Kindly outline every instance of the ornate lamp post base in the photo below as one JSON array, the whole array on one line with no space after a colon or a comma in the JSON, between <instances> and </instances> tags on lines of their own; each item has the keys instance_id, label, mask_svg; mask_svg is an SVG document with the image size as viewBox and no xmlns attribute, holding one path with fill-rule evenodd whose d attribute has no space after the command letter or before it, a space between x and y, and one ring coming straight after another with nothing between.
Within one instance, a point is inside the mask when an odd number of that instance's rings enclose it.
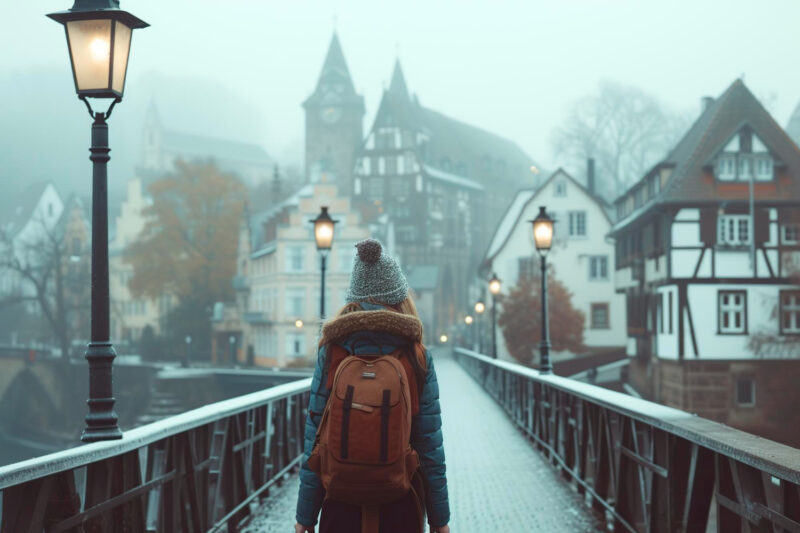
<instances>
[{"instance_id":1,"label":"ornate lamp post base","mask_svg":"<svg viewBox=\"0 0 800 533\"><path fill-rule=\"evenodd\" d=\"M90 411L85 418L86 426L81 437L82 442L92 442L118 439L122 438L122 433L118 426L118 417L114 409L115 399L112 395L112 364L116 355L111 342L90 342L85 355L89 365L89 384L90 396L87 402Z\"/></svg>"}]
</instances>

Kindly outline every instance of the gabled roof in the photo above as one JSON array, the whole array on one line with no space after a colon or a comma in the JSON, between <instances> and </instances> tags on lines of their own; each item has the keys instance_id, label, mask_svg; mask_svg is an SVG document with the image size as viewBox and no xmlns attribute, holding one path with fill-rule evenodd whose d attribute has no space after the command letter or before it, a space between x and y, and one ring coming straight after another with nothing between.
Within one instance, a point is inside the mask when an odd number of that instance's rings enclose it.
<instances>
[{"instance_id":1,"label":"gabled roof","mask_svg":"<svg viewBox=\"0 0 800 533\"><path fill-rule=\"evenodd\" d=\"M759 192L759 201L783 201L800 199L800 149L747 88L741 80L737 78L713 103L708 106L664 160L655 166L654 170L663 167L673 168L669 178L659 193L635 211L616 223L612 231L620 230L659 203L683 204L717 200L723 194L720 189L730 185L705 178L706 170L711 160L742 127L747 125L767 147L778 165L784 165L789 179L776 179L772 191ZM621 202L636 189L643 186L646 179L653 174L651 170L647 175L618 199L617 203Z\"/></svg>"},{"instance_id":2,"label":"gabled roof","mask_svg":"<svg viewBox=\"0 0 800 533\"><path fill-rule=\"evenodd\" d=\"M163 133L163 146L166 150L176 152L180 155L185 155L190 157L218 159L224 161L230 160L239 161L245 161L250 163L268 165L272 163L266 151L262 147L255 144L221 139L167 130Z\"/></svg>"},{"instance_id":3,"label":"gabled roof","mask_svg":"<svg viewBox=\"0 0 800 533\"><path fill-rule=\"evenodd\" d=\"M33 183L27 186L20 194L13 197L9 196L4 203L2 217L2 224L9 234L14 235L21 230L28 222L31 218L40 200L48 187L55 185L50 181L42 181Z\"/></svg>"},{"instance_id":4,"label":"gabled roof","mask_svg":"<svg viewBox=\"0 0 800 533\"><path fill-rule=\"evenodd\" d=\"M306 184L289 197L277 204L265 210L255 213L247 213L251 243L251 254L254 256L264 255L263 249L269 247L270 243L265 241L264 229L264 225L286 209L299 206L300 198L312 196L314 184Z\"/></svg>"},{"instance_id":5,"label":"gabled roof","mask_svg":"<svg viewBox=\"0 0 800 533\"><path fill-rule=\"evenodd\" d=\"M602 197L590 191L581 183L560 167L552 174L536 189L525 189L518 192L505 214L501 219L493 235L479 270L484 271L505 246L514 230L520 222L524 211L548 185L556 179L567 179L586 196L597 204L610 223L611 219L609 215L609 205Z\"/></svg>"},{"instance_id":6,"label":"gabled roof","mask_svg":"<svg viewBox=\"0 0 800 533\"><path fill-rule=\"evenodd\" d=\"M342 103L364 107L363 98L357 94L342 50L338 36L334 31L314 92L302 103L303 107L324 104L329 97L323 91L324 86L341 86L341 91L338 98Z\"/></svg>"},{"instance_id":7,"label":"gabled roof","mask_svg":"<svg viewBox=\"0 0 800 533\"><path fill-rule=\"evenodd\" d=\"M432 157L425 161L431 166L440 168L442 159L449 159L454 166L458 163L463 163L469 168L464 172L454 171L459 175L467 174L467 178L494 182L498 179L507 183L513 183L530 176L530 168L536 164L517 144L510 140L482 129L454 119L421 105L416 95L410 96L400 62L396 60L393 70L392 79L388 89L384 91L372 129L383 126L386 122L426 134L429 138L426 150ZM505 179L497 175L496 164L501 161L506 168ZM483 169L484 160L490 163L490 169Z\"/></svg>"}]
</instances>

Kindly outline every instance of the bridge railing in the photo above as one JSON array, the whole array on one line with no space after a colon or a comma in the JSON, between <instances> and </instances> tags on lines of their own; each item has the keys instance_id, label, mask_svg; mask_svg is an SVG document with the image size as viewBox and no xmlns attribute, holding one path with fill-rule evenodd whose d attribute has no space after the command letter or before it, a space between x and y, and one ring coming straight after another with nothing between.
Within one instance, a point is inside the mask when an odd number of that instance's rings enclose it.
<instances>
[{"instance_id":1,"label":"bridge railing","mask_svg":"<svg viewBox=\"0 0 800 533\"><path fill-rule=\"evenodd\" d=\"M615 532L706 532L710 519L718 532L800 532L800 450L776 443L682 411L570 379L540 373L522 366L492 359L468 350L458 348L453 352L456 359L496 400L519 427L591 504L613 524Z\"/></svg>"},{"instance_id":2,"label":"bridge railing","mask_svg":"<svg viewBox=\"0 0 800 533\"><path fill-rule=\"evenodd\" d=\"M311 378L284 384L251 394L213 404L127 431L121 440L94 443L0 468L0 496L2 500L0 533L39 532L202 532L231 531L248 516L251 504L266 496L270 488L299 463L302 456L304 424Z\"/></svg>"}]
</instances>

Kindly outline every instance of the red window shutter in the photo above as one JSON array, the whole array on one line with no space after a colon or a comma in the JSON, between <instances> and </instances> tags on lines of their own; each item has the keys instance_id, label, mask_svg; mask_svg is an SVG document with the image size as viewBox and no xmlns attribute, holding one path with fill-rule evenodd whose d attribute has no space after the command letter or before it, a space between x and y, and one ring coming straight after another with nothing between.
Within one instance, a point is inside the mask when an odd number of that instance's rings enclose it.
<instances>
[{"instance_id":1,"label":"red window shutter","mask_svg":"<svg viewBox=\"0 0 800 533\"><path fill-rule=\"evenodd\" d=\"M769 240L769 227L770 229L769 212L767 208L759 208L755 210L754 219L754 228L755 244L763 244Z\"/></svg>"},{"instance_id":2,"label":"red window shutter","mask_svg":"<svg viewBox=\"0 0 800 533\"><path fill-rule=\"evenodd\" d=\"M708 246L712 246L716 244L717 230L717 208L702 208L700 211L700 238L703 243Z\"/></svg>"}]
</instances>

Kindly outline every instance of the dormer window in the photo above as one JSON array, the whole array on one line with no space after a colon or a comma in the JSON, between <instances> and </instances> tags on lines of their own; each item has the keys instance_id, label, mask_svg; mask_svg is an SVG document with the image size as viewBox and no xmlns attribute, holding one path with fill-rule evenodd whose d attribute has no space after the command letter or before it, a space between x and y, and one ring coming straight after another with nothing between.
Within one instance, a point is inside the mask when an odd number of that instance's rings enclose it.
<instances>
[{"instance_id":1,"label":"dormer window","mask_svg":"<svg viewBox=\"0 0 800 533\"><path fill-rule=\"evenodd\" d=\"M771 158L767 157L759 157L756 161L756 179L760 181L768 181L773 179L773 162Z\"/></svg>"},{"instance_id":2,"label":"dormer window","mask_svg":"<svg viewBox=\"0 0 800 533\"><path fill-rule=\"evenodd\" d=\"M723 155L718 161L716 174L718 179L722 181L732 181L736 179L735 155Z\"/></svg>"}]
</instances>

